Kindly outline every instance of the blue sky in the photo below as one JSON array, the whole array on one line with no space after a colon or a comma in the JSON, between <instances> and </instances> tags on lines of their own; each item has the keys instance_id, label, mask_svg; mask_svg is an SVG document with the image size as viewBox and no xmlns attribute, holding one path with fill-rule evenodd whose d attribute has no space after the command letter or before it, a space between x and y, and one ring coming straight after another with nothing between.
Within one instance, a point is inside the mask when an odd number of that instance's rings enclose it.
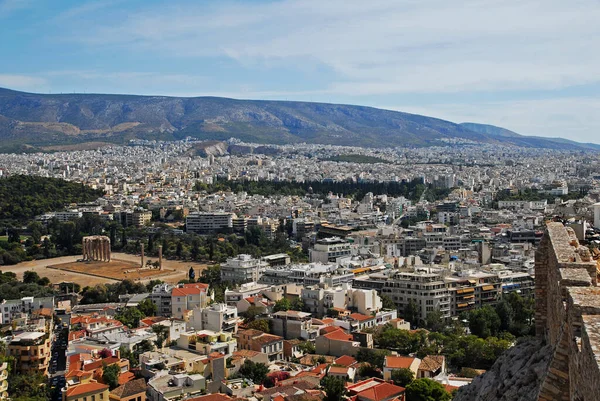
<instances>
[{"instance_id":1,"label":"blue sky","mask_svg":"<svg viewBox=\"0 0 600 401\"><path fill-rule=\"evenodd\" d=\"M185 96L213 95L239 98L303 100L366 105L428 115L456 122L471 121L502 126L523 134L566 137L570 139L600 143L600 4L599 0L367 0L197 1L107 0L97 1L45 0L0 0L0 87L43 93L67 92L153 94Z\"/></svg>"}]
</instances>

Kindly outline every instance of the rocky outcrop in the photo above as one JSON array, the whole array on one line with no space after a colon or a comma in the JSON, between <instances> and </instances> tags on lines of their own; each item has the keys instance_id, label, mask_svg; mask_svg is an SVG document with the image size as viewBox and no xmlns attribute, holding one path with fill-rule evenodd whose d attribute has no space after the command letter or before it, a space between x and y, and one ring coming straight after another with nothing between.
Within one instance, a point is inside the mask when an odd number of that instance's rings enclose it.
<instances>
[{"instance_id":1,"label":"rocky outcrop","mask_svg":"<svg viewBox=\"0 0 600 401\"><path fill-rule=\"evenodd\" d=\"M227 144L224 142L211 141L207 141L198 144L194 146L194 150L198 156L206 157L210 155L215 156L221 156L227 153Z\"/></svg>"},{"instance_id":2,"label":"rocky outcrop","mask_svg":"<svg viewBox=\"0 0 600 401\"><path fill-rule=\"evenodd\" d=\"M474 379L470 385L462 387L453 401L537 401L540 387L551 360L552 350L550 346L542 346L540 341L532 338L519 343L504 353L486 373Z\"/></svg>"}]
</instances>

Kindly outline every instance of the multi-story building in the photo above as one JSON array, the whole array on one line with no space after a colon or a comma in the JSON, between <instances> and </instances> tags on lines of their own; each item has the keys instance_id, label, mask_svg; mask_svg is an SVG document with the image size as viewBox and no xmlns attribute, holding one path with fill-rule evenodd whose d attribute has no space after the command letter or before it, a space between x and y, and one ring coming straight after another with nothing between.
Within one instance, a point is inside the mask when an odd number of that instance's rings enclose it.
<instances>
[{"instance_id":1,"label":"multi-story building","mask_svg":"<svg viewBox=\"0 0 600 401\"><path fill-rule=\"evenodd\" d=\"M94 381L70 386L63 391L63 401L85 401L96 400L98 401L109 400L109 386L105 384Z\"/></svg>"},{"instance_id":2,"label":"multi-story building","mask_svg":"<svg viewBox=\"0 0 600 401\"><path fill-rule=\"evenodd\" d=\"M501 283L501 291L503 295L513 292L517 292L522 296L533 296L535 288L535 282L534 278L531 274L524 272L501 271L497 273Z\"/></svg>"},{"instance_id":3,"label":"multi-story building","mask_svg":"<svg viewBox=\"0 0 600 401\"><path fill-rule=\"evenodd\" d=\"M450 317L450 307L451 297L445 283L443 270L433 268L425 267L422 269L418 269L414 272L397 272L384 282L381 290L382 294L389 296L397 306L399 310L405 310L411 301L416 305L421 319L425 318L428 312L438 310L442 313L443 317Z\"/></svg>"},{"instance_id":4,"label":"multi-story building","mask_svg":"<svg viewBox=\"0 0 600 401\"><path fill-rule=\"evenodd\" d=\"M224 296L226 304L232 306L236 306L238 302L242 300L250 297L254 297L262 293L270 290L271 286L263 284L258 284L253 282L242 284L234 289L226 289Z\"/></svg>"},{"instance_id":5,"label":"multi-story building","mask_svg":"<svg viewBox=\"0 0 600 401\"><path fill-rule=\"evenodd\" d=\"M204 355L210 355L211 353L218 352L226 355L230 355L237 349L238 345L236 338L232 337L232 333L224 332L217 332L209 330L193 330L181 334L177 342L177 346L183 349L196 351Z\"/></svg>"},{"instance_id":6,"label":"multi-story building","mask_svg":"<svg viewBox=\"0 0 600 401\"><path fill-rule=\"evenodd\" d=\"M238 217L234 213L222 212L195 212L189 214L186 218L186 231L193 233L209 233L214 232L229 231L233 230L233 219ZM239 222L235 223L240 227L239 226Z\"/></svg>"},{"instance_id":7,"label":"multi-story building","mask_svg":"<svg viewBox=\"0 0 600 401\"><path fill-rule=\"evenodd\" d=\"M257 282L260 278L265 270L268 267L268 263L264 262L259 259L252 258L252 255L241 254L236 257L227 259L226 263L221 264L221 280L234 283L240 283Z\"/></svg>"},{"instance_id":8,"label":"multi-story building","mask_svg":"<svg viewBox=\"0 0 600 401\"><path fill-rule=\"evenodd\" d=\"M172 295L173 285L166 283L162 283L154 286L152 291L148 297L157 307L157 315L159 316L168 317L172 315Z\"/></svg>"},{"instance_id":9,"label":"multi-story building","mask_svg":"<svg viewBox=\"0 0 600 401\"><path fill-rule=\"evenodd\" d=\"M48 375L48 367L51 356L51 325L47 323L47 331L24 332L17 335L8 343L8 355L14 357L16 361L15 368L16 372L23 374L35 374L40 373L44 375Z\"/></svg>"},{"instance_id":10,"label":"multi-story building","mask_svg":"<svg viewBox=\"0 0 600 401\"><path fill-rule=\"evenodd\" d=\"M191 283L189 284L184 284L172 289L171 294L171 301L172 317L182 319L187 312L196 308L205 307L209 300L207 292L208 286L207 284L199 283Z\"/></svg>"},{"instance_id":11,"label":"multi-story building","mask_svg":"<svg viewBox=\"0 0 600 401\"><path fill-rule=\"evenodd\" d=\"M251 350L267 354L270 362L281 360L283 360L283 337L275 335L268 334L258 330L251 329L249 330L242 330L237 333L236 337L238 341L238 345L240 349Z\"/></svg>"},{"instance_id":12,"label":"multi-story building","mask_svg":"<svg viewBox=\"0 0 600 401\"><path fill-rule=\"evenodd\" d=\"M192 310L192 314L187 325L195 330L211 330L217 332L221 331L234 333L237 331L238 317L237 308L226 304L213 304L204 308L197 308Z\"/></svg>"},{"instance_id":13,"label":"multi-story building","mask_svg":"<svg viewBox=\"0 0 600 401\"><path fill-rule=\"evenodd\" d=\"M166 374L156 375L148 381L147 396L147 401L164 401L179 400L191 395L199 395L206 390L206 378L200 374L189 374L181 373L172 375L167 373Z\"/></svg>"},{"instance_id":14,"label":"multi-story building","mask_svg":"<svg viewBox=\"0 0 600 401\"><path fill-rule=\"evenodd\" d=\"M313 328L311 314L308 313L289 310L287 311L280 311L273 314L271 318L273 334L280 336L286 339L296 339L301 338L307 340L314 340L318 334L317 329Z\"/></svg>"},{"instance_id":15,"label":"multi-story building","mask_svg":"<svg viewBox=\"0 0 600 401\"><path fill-rule=\"evenodd\" d=\"M447 287L451 295L451 316L457 316L463 312L469 311L487 305L493 305L498 302L501 295L501 287L499 278L496 274L477 272L478 273L466 274L461 277L446 277Z\"/></svg>"},{"instance_id":16,"label":"multi-story building","mask_svg":"<svg viewBox=\"0 0 600 401\"><path fill-rule=\"evenodd\" d=\"M148 210L142 209L136 209L134 210L128 210L117 212L113 214L113 219L118 221L124 226L142 227L151 221L152 216L152 212Z\"/></svg>"},{"instance_id":17,"label":"multi-story building","mask_svg":"<svg viewBox=\"0 0 600 401\"><path fill-rule=\"evenodd\" d=\"M69 211L65 211L55 212L53 217L59 221L60 222L66 222L68 221L77 219L82 217L82 212L77 210L71 210Z\"/></svg>"},{"instance_id":18,"label":"multi-story building","mask_svg":"<svg viewBox=\"0 0 600 401\"><path fill-rule=\"evenodd\" d=\"M306 309L310 312L318 316L322 316L326 314L328 310L334 308L340 310L354 310L363 314L371 314L379 311L382 307L381 300L375 289L355 289L351 287L349 283L345 283L340 286L331 288L323 284L316 286L305 287L301 291L301 298Z\"/></svg>"},{"instance_id":19,"label":"multi-story building","mask_svg":"<svg viewBox=\"0 0 600 401\"><path fill-rule=\"evenodd\" d=\"M14 319L16 315L23 313L29 314L45 308L54 309L54 297L40 297L36 298L32 297L24 297L19 300L5 300L0 303L0 324L9 324Z\"/></svg>"},{"instance_id":20,"label":"multi-story building","mask_svg":"<svg viewBox=\"0 0 600 401\"><path fill-rule=\"evenodd\" d=\"M350 243L338 237L330 237L317 240L317 241L313 249L309 249L309 254L310 262L335 263L340 258L346 257L350 256L352 252Z\"/></svg>"}]
</instances>

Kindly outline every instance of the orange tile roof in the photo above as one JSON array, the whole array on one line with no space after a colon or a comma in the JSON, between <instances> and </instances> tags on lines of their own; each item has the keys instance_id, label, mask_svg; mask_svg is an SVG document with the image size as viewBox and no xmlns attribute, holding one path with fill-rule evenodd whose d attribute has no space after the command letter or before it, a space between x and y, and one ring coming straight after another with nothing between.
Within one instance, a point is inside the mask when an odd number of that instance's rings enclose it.
<instances>
[{"instance_id":1,"label":"orange tile roof","mask_svg":"<svg viewBox=\"0 0 600 401\"><path fill-rule=\"evenodd\" d=\"M135 379L135 374L129 371L122 373L118 376L118 384L121 385L122 385Z\"/></svg>"},{"instance_id":2,"label":"orange tile roof","mask_svg":"<svg viewBox=\"0 0 600 401\"><path fill-rule=\"evenodd\" d=\"M313 368L310 372L312 373L319 374L323 374L326 370L328 366L328 364L326 363L322 363Z\"/></svg>"},{"instance_id":3,"label":"orange tile roof","mask_svg":"<svg viewBox=\"0 0 600 401\"><path fill-rule=\"evenodd\" d=\"M443 384L444 387L447 392L451 393L455 390L460 388L458 386L454 386L447 384Z\"/></svg>"},{"instance_id":4,"label":"orange tile roof","mask_svg":"<svg viewBox=\"0 0 600 401\"><path fill-rule=\"evenodd\" d=\"M333 340L344 341L352 341L353 339L352 335L344 333L342 330L338 330L324 335L327 339Z\"/></svg>"},{"instance_id":5,"label":"orange tile roof","mask_svg":"<svg viewBox=\"0 0 600 401\"><path fill-rule=\"evenodd\" d=\"M405 392L404 388L390 383L384 382L372 387L358 393L358 398L376 401L386 400L392 397L401 395Z\"/></svg>"},{"instance_id":6,"label":"orange tile roof","mask_svg":"<svg viewBox=\"0 0 600 401\"><path fill-rule=\"evenodd\" d=\"M348 316L351 318L358 321L363 321L375 319L375 317L373 316L368 316L363 314L357 313L353 313Z\"/></svg>"},{"instance_id":7,"label":"orange tile roof","mask_svg":"<svg viewBox=\"0 0 600 401\"><path fill-rule=\"evenodd\" d=\"M97 369L102 368L104 364L109 365L120 362L120 359L116 357L107 357L109 358L100 359L90 363L86 364L84 364L83 369L85 371L91 371Z\"/></svg>"},{"instance_id":8,"label":"orange tile roof","mask_svg":"<svg viewBox=\"0 0 600 401\"><path fill-rule=\"evenodd\" d=\"M252 341L262 346L263 345L275 342L282 341L283 341L283 337L278 336L269 334L264 334L260 336L253 338Z\"/></svg>"},{"instance_id":9,"label":"orange tile roof","mask_svg":"<svg viewBox=\"0 0 600 401\"><path fill-rule=\"evenodd\" d=\"M336 326L328 326L321 329L321 333L322 335L325 334L337 331L341 331L342 330L340 327Z\"/></svg>"},{"instance_id":10,"label":"orange tile roof","mask_svg":"<svg viewBox=\"0 0 600 401\"><path fill-rule=\"evenodd\" d=\"M351 356L347 355L344 355L335 360L335 364L342 365L342 366L349 367L357 363L357 360Z\"/></svg>"},{"instance_id":11,"label":"orange tile roof","mask_svg":"<svg viewBox=\"0 0 600 401\"><path fill-rule=\"evenodd\" d=\"M384 367L394 369L410 368L411 365L416 358L411 357L395 356L386 356L385 359Z\"/></svg>"},{"instance_id":12,"label":"orange tile roof","mask_svg":"<svg viewBox=\"0 0 600 401\"><path fill-rule=\"evenodd\" d=\"M78 331L73 331L69 332L68 339L68 341L72 341L80 338L84 338L86 335L86 331L84 330L80 330Z\"/></svg>"},{"instance_id":13,"label":"orange tile roof","mask_svg":"<svg viewBox=\"0 0 600 401\"><path fill-rule=\"evenodd\" d=\"M206 288L192 287L187 287L182 288L174 288L172 291L171 295L174 296L180 296L197 295L201 293L202 292L206 292Z\"/></svg>"},{"instance_id":14,"label":"orange tile roof","mask_svg":"<svg viewBox=\"0 0 600 401\"><path fill-rule=\"evenodd\" d=\"M348 367L335 366L331 366L328 371L328 374L340 374L347 375L348 373Z\"/></svg>"},{"instance_id":15,"label":"orange tile roof","mask_svg":"<svg viewBox=\"0 0 600 401\"><path fill-rule=\"evenodd\" d=\"M81 384L69 387L66 393L68 397L72 397L89 393L99 393L108 390L108 386L104 384L95 382L90 382L92 383Z\"/></svg>"}]
</instances>

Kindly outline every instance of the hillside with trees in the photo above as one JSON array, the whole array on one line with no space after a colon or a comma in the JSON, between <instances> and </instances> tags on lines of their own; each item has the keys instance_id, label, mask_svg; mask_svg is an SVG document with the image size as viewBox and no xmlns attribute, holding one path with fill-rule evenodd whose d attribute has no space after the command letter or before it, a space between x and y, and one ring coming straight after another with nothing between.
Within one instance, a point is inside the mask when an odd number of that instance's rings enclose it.
<instances>
[{"instance_id":1,"label":"hillside with trees","mask_svg":"<svg viewBox=\"0 0 600 401\"><path fill-rule=\"evenodd\" d=\"M22 221L50 211L61 210L70 203L78 203L91 202L104 195L103 191L94 189L83 184L55 178L21 175L14 175L4 178L0 178L0 220L13 220Z\"/></svg>"}]
</instances>

